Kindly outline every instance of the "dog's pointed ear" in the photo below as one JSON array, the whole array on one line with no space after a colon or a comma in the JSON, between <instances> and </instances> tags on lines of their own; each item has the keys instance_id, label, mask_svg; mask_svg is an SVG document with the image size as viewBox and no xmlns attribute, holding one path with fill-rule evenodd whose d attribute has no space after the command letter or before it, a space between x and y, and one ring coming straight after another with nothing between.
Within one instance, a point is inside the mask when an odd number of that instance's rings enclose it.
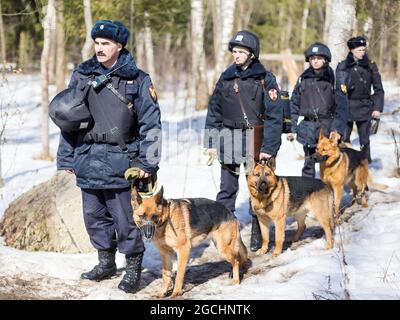
<instances>
[{"instance_id":1,"label":"dog's pointed ear","mask_svg":"<svg viewBox=\"0 0 400 320\"><path fill-rule=\"evenodd\" d=\"M275 157L272 157L268 159L266 163L269 168L274 172L276 168L276 161Z\"/></svg>"},{"instance_id":2,"label":"dog's pointed ear","mask_svg":"<svg viewBox=\"0 0 400 320\"><path fill-rule=\"evenodd\" d=\"M330 141L336 144L338 144L338 142L340 138L340 134L335 130L336 131L331 132L330 137Z\"/></svg>"},{"instance_id":3,"label":"dog's pointed ear","mask_svg":"<svg viewBox=\"0 0 400 320\"><path fill-rule=\"evenodd\" d=\"M134 206L134 207L138 207L142 202L142 198L138 192L136 186L133 186L131 192L131 201Z\"/></svg>"},{"instance_id":4,"label":"dog's pointed ear","mask_svg":"<svg viewBox=\"0 0 400 320\"><path fill-rule=\"evenodd\" d=\"M323 138L325 137L324 134L323 128L320 128L319 137L318 141L319 141Z\"/></svg>"},{"instance_id":5,"label":"dog's pointed ear","mask_svg":"<svg viewBox=\"0 0 400 320\"><path fill-rule=\"evenodd\" d=\"M164 191L163 186L161 186L160 190L154 195L156 203L159 204L161 204L163 199L163 195Z\"/></svg>"}]
</instances>

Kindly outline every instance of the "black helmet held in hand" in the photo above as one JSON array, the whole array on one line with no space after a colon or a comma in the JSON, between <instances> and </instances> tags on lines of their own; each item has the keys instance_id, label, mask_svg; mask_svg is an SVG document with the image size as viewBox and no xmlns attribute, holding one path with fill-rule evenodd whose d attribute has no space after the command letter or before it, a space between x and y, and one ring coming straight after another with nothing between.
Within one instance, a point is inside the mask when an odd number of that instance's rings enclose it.
<instances>
[{"instance_id":1,"label":"black helmet held in hand","mask_svg":"<svg viewBox=\"0 0 400 320\"><path fill-rule=\"evenodd\" d=\"M318 42L311 44L304 53L305 57L305 61L308 62L311 56L323 56L329 63L331 60L331 54L330 50L325 44Z\"/></svg>"},{"instance_id":2,"label":"black helmet held in hand","mask_svg":"<svg viewBox=\"0 0 400 320\"><path fill-rule=\"evenodd\" d=\"M62 91L55 96L49 105L49 116L53 121L62 131L69 132L77 131L81 129L86 129L92 121L92 117L85 101L85 94L86 90L82 92L83 91L68 88L68 89Z\"/></svg>"},{"instance_id":3,"label":"black helmet held in hand","mask_svg":"<svg viewBox=\"0 0 400 320\"><path fill-rule=\"evenodd\" d=\"M229 51L232 51L235 46L239 46L247 48L254 54L255 58L259 59L260 46L258 37L254 34L248 31L239 31L233 36L229 43Z\"/></svg>"}]
</instances>

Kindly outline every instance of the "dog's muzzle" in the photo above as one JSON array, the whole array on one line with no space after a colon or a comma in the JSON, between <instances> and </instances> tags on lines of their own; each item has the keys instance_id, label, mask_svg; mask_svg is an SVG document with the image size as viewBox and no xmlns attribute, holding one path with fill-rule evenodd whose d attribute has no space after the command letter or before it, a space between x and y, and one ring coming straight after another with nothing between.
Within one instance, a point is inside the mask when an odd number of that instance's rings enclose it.
<instances>
[{"instance_id":1,"label":"dog's muzzle","mask_svg":"<svg viewBox=\"0 0 400 320\"><path fill-rule=\"evenodd\" d=\"M329 157L326 155L323 156L317 153L313 153L315 154L311 155L311 160L312 158L315 162L320 163L326 161Z\"/></svg>"},{"instance_id":2,"label":"dog's muzzle","mask_svg":"<svg viewBox=\"0 0 400 320\"><path fill-rule=\"evenodd\" d=\"M151 241L153 238L155 234L156 230L156 225L153 221L147 220L143 220L140 225L139 228L141 232L143 238L147 241Z\"/></svg>"},{"instance_id":3,"label":"dog's muzzle","mask_svg":"<svg viewBox=\"0 0 400 320\"><path fill-rule=\"evenodd\" d=\"M258 192L263 193L263 194L267 193L268 187L268 182L266 178L264 177L262 177L258 179L256 187L257 187Z\"/></svg>"}]
</instances>

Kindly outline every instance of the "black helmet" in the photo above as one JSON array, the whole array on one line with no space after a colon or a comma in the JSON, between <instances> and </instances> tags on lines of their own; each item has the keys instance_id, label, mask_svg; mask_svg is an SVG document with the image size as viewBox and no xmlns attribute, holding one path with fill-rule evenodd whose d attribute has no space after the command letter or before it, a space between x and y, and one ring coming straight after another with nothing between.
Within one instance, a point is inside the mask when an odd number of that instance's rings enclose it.
<instances>
[{"instance_id":1,"label":"black helmet","mask_svg":"<svg viewBox=\"0 0 400 320\"><path fill-rule=\"evenodd\" d=\"M314 43L304 52L306 62L309 62L309 58L314 55L319 56L324 56L329 63L331 60L331 54L330 50L325 44L318 42Z\"/></svg>"},{"instance_id":2,"label":"black helmet","mask_svg":"<svg viewBox=\"0 0 400 320\"><path fill-rule=\"evenodd\" d=\"M229 43L229 51L232 51L234 46L241 46L250 49L250 50L258 60L259 56L260 46L258 37L254 34L248 31L238 31L232 38Z\"/></svg>"},{"instance_id":3,"label":"black helmet","mask_svg":"<svg viewBox=\"0 0 400 320\"><path fill-rule=\"evenodd\" d=\"M69 132L76 131L87 128L92 120L92 117L88 108L85 102L85 93L79 90L69 88L62 91L55 96L49 105L49 116L53 121L62 131Z\"/></svg>"}]
</instances>

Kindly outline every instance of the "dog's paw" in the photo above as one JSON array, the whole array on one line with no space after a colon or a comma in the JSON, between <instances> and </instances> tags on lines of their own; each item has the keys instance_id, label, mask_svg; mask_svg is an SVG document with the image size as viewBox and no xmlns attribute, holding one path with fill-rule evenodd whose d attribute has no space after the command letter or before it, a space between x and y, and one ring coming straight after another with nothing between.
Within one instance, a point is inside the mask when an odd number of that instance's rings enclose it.
<instances>
[{"instance_id":1,"label":"dog's paw","mask_svg":"<svg viewBox=\"0 0 400 320\"><path fill-rule=\"evenodd\" d=\"M163 291L165 290L161 291L160 291L155 294L154 295L155 298L160 298L158 299L165 298L167 295L167 291Z\"/></svg>"},{"instance_id":2,"label":"dog's paw","mask_svg":"<svg viewBox=\"0 0 400 320\"><path fill-rule=\"evenodd\" d=\"M239 279L237 280L233 279L232 281L232 285L239 285L240 284L240 280Z\"/></svg>"},{"instance_id":3,"label":"dog's paw","mask_svg":"<svg viewBox=\"0 0 400 320\"><path fill-rule=\"evenodd\" d=\"M276 257L280 255L282 251L281 250L277 250L275 249L272 254L273 257Z\"/></svg>"},{"instance_id":4,"label":"dog's paw","mask_svg":"<svg viewBox=\"0 0 400 320\"><path fill-rule=\"evenodd\" d=\"M265 254L268 250L267 248L260 248L255 254L259 256L261 256Z\"/></svg>"},{"instance_id":5,"label":"dog's paw","mask_svg":"<svg viewBox=\"0 0 400 320\"><path fill-rule=\"evenodd\" d=\"M176 290L176 291L174 290L171 295L170 297L173 298L175 298L182 295L183 294L183 290Z\"/></svg>"}]
</instances>

